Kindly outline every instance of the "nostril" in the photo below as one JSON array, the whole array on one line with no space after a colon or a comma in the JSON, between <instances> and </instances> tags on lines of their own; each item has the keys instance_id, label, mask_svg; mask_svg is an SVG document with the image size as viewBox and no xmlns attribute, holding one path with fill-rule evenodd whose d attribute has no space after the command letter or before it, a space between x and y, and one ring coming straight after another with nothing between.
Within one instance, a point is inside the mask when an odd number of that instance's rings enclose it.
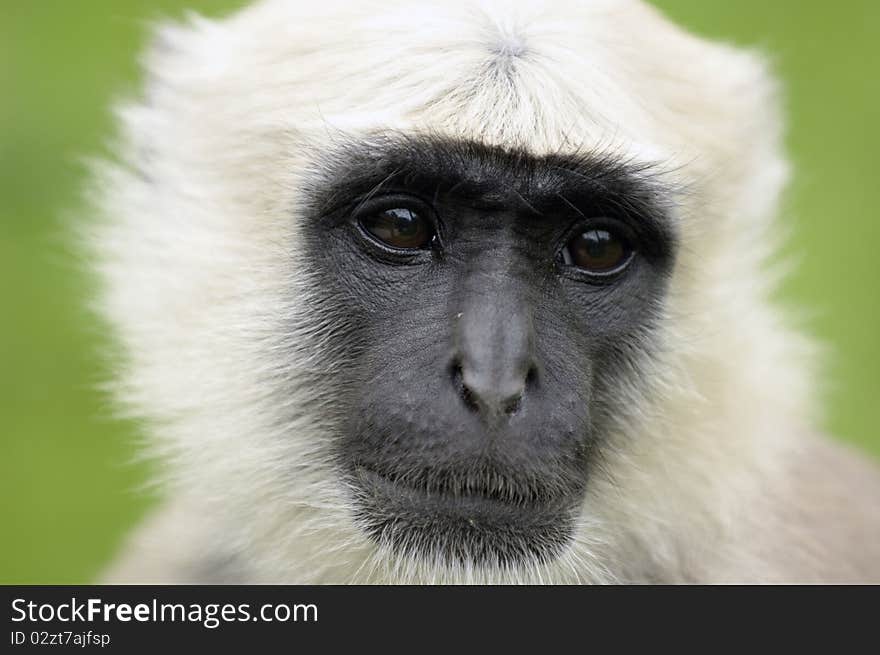
<instances>
[{"instance_id":1,"label":"nostril","mask_svg":"<svg viewBox=\"0 0 880 655\"><path fill-rule=\"evenodd\" d=\"M532 365L526 373L522 388L516 393L502 400L500 406L501 409L504 414L511 416L519 412L522 406L523 397L527 392L535 387L537 383L537 369Z\"/></svg>"},{"instance_id":2,"label":"nostril","mask_svg":"<svg viewBox=\"0 0 880 655\"><path fill-rule=\"evenodd\" d=\"M451 372L453 383L465 405L471 412L479 412L479 404L476 395L465 385L463 373L460 363L456 361L452 365Z\"/></svg>"},{"instance_id":3,"label":"nostril","mask_svg":"<svg viewBox=\"0 0 880 655\"><path fill-rule=\"evenodd\" d=\"M531 366L528 370L525 380L525 389L527 390L533 388L537 385L538 375L537 370L535 366Z\"/></svg>"},{"instance_id":4,"label":"nostril","mask_svg":"<svg viewBox=\"0 0 880 655\"><path fill-rule=\"evenodd\" d=\"M470 412L512 416L516 414L521 410L525 391L535 385L537 378L537 372L533 367L528 370L523 385L513 393L504 394L501 389L494 386L490 387L473 387L465 381L466 377L460 361L456 360L450 365L450 375L452 383L463 403Z\"/></svg>"},{"instance_id":5,"label":"nostril","mask_svg":"<svg viewBox=\"0 0 880 655\"><path fill-rule=\"evenodd\" d=\"M520 410L522 397L520 396L516 396L505 401L502 406L503 412L507 415L514 415Z\"/></svg>"}]
</instances>

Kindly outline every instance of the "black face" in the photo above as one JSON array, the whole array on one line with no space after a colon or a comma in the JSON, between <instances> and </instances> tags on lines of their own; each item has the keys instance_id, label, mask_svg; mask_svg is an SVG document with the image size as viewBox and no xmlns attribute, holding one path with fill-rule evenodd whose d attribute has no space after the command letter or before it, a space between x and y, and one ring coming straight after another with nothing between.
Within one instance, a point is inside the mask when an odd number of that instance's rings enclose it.
<instances>
[{"instance_id":1,"label":"black face","mask_svg":"<svg viewBox=\"0 0 880 655\"><path fill-rule=\"evenodd\" d=\"M341 411L336 450L342 474L354 497L360 525L376 540L402 552L446 560L501 564L551 559L567 542L607 425L626 409L614 391L638 374L640 358L652 349L650 326L660 306L674 251L674 237L662 204L663 194L644 170L602 159L558 156L534 157L524 152L434 139L383 139L345 149L321 164L328 177L313 189L305 228L308 265L323 283L314 307L335 329L320 336L345 363L332 368L336 395L327 401Z\"/></svg>"}]
</instances>

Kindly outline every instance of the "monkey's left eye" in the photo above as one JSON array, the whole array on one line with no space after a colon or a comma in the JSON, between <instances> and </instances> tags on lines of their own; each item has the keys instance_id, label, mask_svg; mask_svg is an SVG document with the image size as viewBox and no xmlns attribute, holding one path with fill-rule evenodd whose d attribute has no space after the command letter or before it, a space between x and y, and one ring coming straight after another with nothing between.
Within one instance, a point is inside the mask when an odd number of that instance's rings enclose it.
<instances>
[{"instance_id":1,"label":"monkey's left eye","mask_svg":"<svg viewBox=\"0 0 880 655\"><path fill-rule=\"evenodd\" d=\"M424 249L429 246L434 236L434 229L431 221L413 208L400 206L386 209L359 217L358 222L365 231L383 244L392 248L405 250Z\"/></svg>"},{"instance_id":2,"label":"monkey's left eye","mask_svg":"<svg viewBox=\"0 0 880 655\"><path fill-rule=\"evenodd\" d=\"M589 228L580 230L570 237L567 243L560 252L560 258L564 264L573 266L595 276L608 276L622 271L631 261L634 251L628 240L611 229L599 228Z\"/></svg>"}]
</instances>

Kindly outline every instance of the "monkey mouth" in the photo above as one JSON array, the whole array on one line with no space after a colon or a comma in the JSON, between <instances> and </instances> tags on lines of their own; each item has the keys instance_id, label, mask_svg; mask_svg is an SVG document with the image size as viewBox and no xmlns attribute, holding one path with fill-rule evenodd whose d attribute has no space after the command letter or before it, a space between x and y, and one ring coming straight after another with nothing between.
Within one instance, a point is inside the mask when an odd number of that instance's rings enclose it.
<instances>
[{"instance_id":1,"label":"monkey mouth","mask_svg":"<svg viewBox=\"0 0 880 655\"><path fill-rule=\"evenodd\" d=\"M351 480L355 493L358 523L372 540L397 552L455 563L507 565L529 561L547 561L554 558L570 540L575 509L582 495L580 489L558 494L520 478L513 478L497 474L480 476L448 473L403 474L360 465L354 467Z\"/></svg>"},{"instance_id":2,"label":"monkey mouth","mask_svg":"<svg viewBox=\"0 0 880 655\"><path fill-rule=\"evenodd\" d=\"M508 479L498 475L477 477L473 476L457 476L447 473L431 475L408 475L395 472L385 472L363 466L357 466L356 471L358 478L368 486L379 487L416 498L454 504L482 503L495 506L516 507L526 509L535 508L552 500L550 494L534 485L519 483L513 483Z\"/></svg>"}]
</instances>

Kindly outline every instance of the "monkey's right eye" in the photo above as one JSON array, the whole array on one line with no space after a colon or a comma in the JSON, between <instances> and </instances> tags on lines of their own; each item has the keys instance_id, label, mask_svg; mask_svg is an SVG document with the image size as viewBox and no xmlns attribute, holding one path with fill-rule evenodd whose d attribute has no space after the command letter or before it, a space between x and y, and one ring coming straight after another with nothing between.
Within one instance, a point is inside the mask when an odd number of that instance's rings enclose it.
<instances>
[{"instance_id":1,"label":"monkey's right eye","mask_svg":"<svg viewBox=\"0 0 880 655\"><path fill-rule=\"evenodd\" d=\"M410 250L425 249L431 244L434 234L432 222L414 209L402 206L385 209L359 217L358 221L363 230L384 245L398 250Z\"/></svg>"}]
</instances>

